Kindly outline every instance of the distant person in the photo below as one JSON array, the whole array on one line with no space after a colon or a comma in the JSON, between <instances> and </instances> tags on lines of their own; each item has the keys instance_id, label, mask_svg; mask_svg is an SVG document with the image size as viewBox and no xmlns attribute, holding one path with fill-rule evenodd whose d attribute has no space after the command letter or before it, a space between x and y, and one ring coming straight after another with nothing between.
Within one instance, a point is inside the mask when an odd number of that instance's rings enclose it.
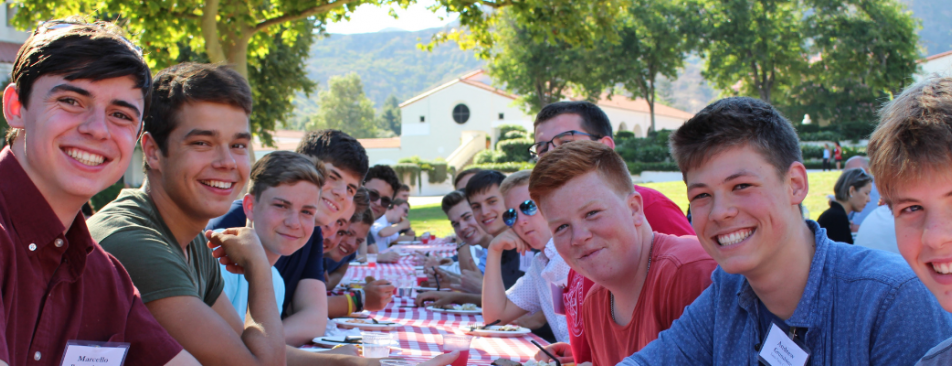
<instances>
[{"instance_id":1,"label":"distant person","mask_svg":"<svg viewBox=\"0 0 952 366\"><path fill-rule=\"evenodd\" d=\"M483 170L479 168L470 168L462 171L458 172L454 181L454 186L456 190L461 191L465 191L466 186L468 182L475 174Z\"/></svg>"},{"instance_id":2,"label":"distant person","mask_svg":"<svg viewBox=\"0 0 952 366\"><path fill-rule=\"evenodd\" d=\"M839 170L841 169L841 164L843 157L843 149L840 145L838 141L834 141L834 148L833 153L836 164L836 169Z\"/></svg>"},{"instance_id":3,"label":"distant person","mask_svg":"<svg viewBox=\"0 0 952 366\"><path fill-rule=\"evenodd\" d=\"M828 171L830 168L831 151L830 150L829 143L825 144L824 145L822 159L822 171Z\"/></svg>"},{"instance_id":4,"label":"distant person","mask_svg":"<svg viewBox=\"0 0 952 366\"><path fill-rule=\"evenodd\" d=\"M887 205L882 205L873 210L871 214L867 216L860 227L854 242L855 245L900 254L898 246L896 234L895 219L891 210Z\"/></svg>"},{"instance_id":5,"label":"distant person","mask_svg":"<svg viewBox=\"0 0 952 366\"><path fill-rule=\"evenodd\" d=\"M844 170L834 186L835 199L829 202L830 208L820 215L817 222L821 227L827 230L828 237L832 240L850 244L853 244L852 231L853 224L849 220L848 215L853 212L862 210L870 201L869 194L871 187L872 178L861 169Z\"/></svg>"},{"instance_id":6,"label":"distant person","mask_svg":"<svg viewBox=\"0 0 952 366\"><path fill-rule=\"evenodd\" d=\"M405 184L401 184L400 187L397 192L395 198L403 199L404 200L408 201L410 196L410 188L409 186Z\"/></svg>"},{"instance_id":7,"label":"distant person","mask_svg":"<svg viewBox=\"0 0 952 366\"><path fill-rule=\"evenodd\" d=\"M396 199L391 205L384 215L380 217L376 220L371 228L370 233L380 250L386 249L397 241L399 237L399 232L410 227L410 221L408 217L410 206L408 202L401 199Z\"/></svg>"},{"instance_id":8,"label":"distant person","mask_svg":"<svg viewBox=\"0 0 952 366\"><path fill-rule=\"evenodd\" d=\"M861 211L850 213L850 221L856 225L862 225L866 217L881 204L880 195L875 182L875 177L873 177L873 181L870 183L871 187L870 194L870 201ZM865 156L854 156L847 160L844 166L844 169L862 168L867 174L871 174L869 163L869 159Z\"/></svg>"}]
</instances>

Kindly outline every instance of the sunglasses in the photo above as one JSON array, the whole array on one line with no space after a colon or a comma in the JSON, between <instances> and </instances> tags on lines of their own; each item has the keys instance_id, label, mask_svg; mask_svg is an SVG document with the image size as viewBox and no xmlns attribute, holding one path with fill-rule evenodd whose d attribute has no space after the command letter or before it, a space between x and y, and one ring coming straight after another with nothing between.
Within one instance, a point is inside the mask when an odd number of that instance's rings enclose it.
<instances>
[{"instance_id":1,"label":"sunglasses","mask_svg":"<svg viewBox=\"0 0 952 366\"><path fill-rule=\"evenodd\" d=\"M531 216L535 215L538 211L536 204L531 200L527 200L519 205L519 209L524 215ZM515 208L511 208L503 213L503 221L507 226L512 227L515 223L517 219L518 214Z\"/></svg>"},{"instance_id":2,"label":"sunglasses","mask_svg":"<svg viewBox=\"0 0 952 366\"><path fill-rule=\"evenodd\" d=\"M380 204L381 206L389 208L391 204L392 200L390 197L381 196L378 191L372 190L368 190L369 195L369 199L371 203L380 200Z\"/></svg>"}]
</instances>

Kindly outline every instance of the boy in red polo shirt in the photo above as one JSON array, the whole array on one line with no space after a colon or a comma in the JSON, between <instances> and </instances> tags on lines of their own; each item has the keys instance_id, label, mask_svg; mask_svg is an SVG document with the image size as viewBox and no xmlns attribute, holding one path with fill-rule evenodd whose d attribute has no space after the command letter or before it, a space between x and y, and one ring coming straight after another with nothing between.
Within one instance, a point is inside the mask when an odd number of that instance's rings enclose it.
<instances>
[{"instance_id":1,"label":"boy in red polo shirt","mask_svg":"<svg viewBox=\"0 0 952 366\"><path fill-rule=\"evenodd\" d=\"M123 267L91 238L80 208L95 194L116 182L128 168L147 108L152 80L150 70L133 44L119 34L113 24L69 19L43 22L21 48L16 58L11 84L4 89L3 114L12 128L7 136L8 145L0 153L0 330L0 365L59 365L67 350L71 356L91 356L88 350L68 341L89 341L101 346L101 351L118 352L129 365L199 365L152 317ZM128 343L127 350L113 348L103 342Z\"/></svg>"}]
</instances>

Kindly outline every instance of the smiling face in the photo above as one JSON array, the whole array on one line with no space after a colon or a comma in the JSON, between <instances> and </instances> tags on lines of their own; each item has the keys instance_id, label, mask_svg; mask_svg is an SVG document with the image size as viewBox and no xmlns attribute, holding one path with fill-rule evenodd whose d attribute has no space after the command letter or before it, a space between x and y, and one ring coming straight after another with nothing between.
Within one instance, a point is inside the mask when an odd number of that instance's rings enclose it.
<instances>
[{"instance_id":1,"label":"smiling face","mask_svg":"<svg viewBox=\"0 0 952 366\"><path fill-rule=\"evenodd\" d=\"M248 117L242 109L224 104L206 102L184 103L176 115L177 125L168 136L166 154L162 153L153 139L147 133L143 140L143 150L151 170L147 172L152 190L161 189L184 213L195 219L206 220L220 216L227 212L232 202L242 191L249 177L250 165L248 146L251 141Z\"/></svg>"},{"instance_id":2,"label":"smiling face","mask_svg":"<svg viewBox=\"0 0 952 366\"><path fill-rule=\"evenodd\" d=\"M525 241L534 249L542 250L552 236L545 218L540 211L531 216L524 214L520 209L520 205L524 202L531 199L528 190L528 185L520 185L510 189L505 196L505 202L507 207L511 209L515 209L517 213L517 218L515 224L511 227L521 239Z\"/></svg>"},{"instance_id":3,"label":"smiling face","mask_svg":"<svg viewBox=\"0 0 952 366\"><path fill-rule=\"evenodd\" d=\"M647 253L643 246L650 245L652 238L650 231L642 236L637 229L646 223L642 211L641 197L637 192L623 197L609 187L595 170L567 181L564 185L541 198L539 203L540 213L544 213L555 245L562 258L576 271L597 283L615 282L619 278L630 278L635 275L631 272L638 269L636 263L641 263L641 253Z\"/></svg>"},{"instance_id":4,"label":"smiling face","mask_svg":"<svg viewBox=\"0 0 952 366\"><path fill-rule=\"evenodd\" d=\"M14 86L8 86L4 93L4 112L9 125L25 130L16 139L12 147L17 160L52 207L64 200L80 205L100 191L116 182L126 170L132 157L141 122L144 103L141 89L135 88L135 81L130 76L94 81L84 79L68 81L61 76L46 75L35 80L29 106L22 106Z\"/></svg>"},{"instance_id":5,"label":"smiling face","mask_svg":"<svg viewBox=\"0 0 952 366\"><path fill-rule=\"evenodd\" d=\"M328 161L324 161L324 165L327 172L327 179L322 189L321 202L316 221L318 226L326 225L342 218L347 221L353 213L353 199L359 187L360 177L348 170L337 167ZM327 230L323 233L327 235Z\"/></svg>"},{"instance_id":6,"label":"smiling face","mask_svg":"<svg viewBox=\"0 0 952 366\"><path fill-rule=\"evenodd\" d=\"M360 222L355 223L350 223L348 228L339 232L339 236L341 239L338 246L328 255L336 261L340 261L345 257L357 251L361 244L365 241L371 226Z\"/></svg>"},{"instance_id":7,"label":"smiling face","mask_svg":"<svg viewBox=\"0 0 952 366\"><path fill-rule=\"evenodd\" d=\"M392 200L394 193L392 187L382 179L375 178L366 182L364 185L368 190L377 192L381 198L385 197L388 199ZM377 201L372 201L370 207L373 212L375 219L378 219L385 214L388 208L380 203L384 200L379 198Z\"/></svg>"},{"instance_id":8,"label":"smiling face","mask_svg":"<svg viewBox=\"0 0 952 366\"><path fill-rule=\"evenodd\" d=\"M938 300L945 310L952 312L952 171L947 170L942 172L931 172L923 174L918 182L910 182L896 186L890 195L892 212L895 217L895 227L899 251L920 279Z\"/></svg>"},{"instance_id":9,"label":"smiling face","mask_svg":"<svg viewBox=\"0 0 952 366\"><path fill-rule=\"evenodd\" d=\"M473 195L468 199L471 208L478 222L486 232L495 237L507 229L505 224L502 219L502 215L506 210L505 202L502 197L498 185L493 185L484 191Z\"/></svg>"},{"instance_id":10,"label":"smiling face","mask_svg":"<svg viewBox=\"0 0 952 366\"><path fill-rule=\"evenodd\" d=\"M243 202L246 215L253 224L254 228L273 264L281 256L289 256L298 250L306 244L314 230L314 219L320 199L320 189L312 183L305 181L299 181L292 184L284 184L265 189L256 201L251 193L245 196Z\"/></svg>"},{"instance_id":11,"label":"smiling face","mask_svg":"<svg viewBox=\"0 0 952 366\"><path fill-rule=\"evenodd\" d=\"M798 206L802 202L808 191L805 168L799 163L794 163L781 180L776 170L758 151L746 146L728 149L714 156L700 166L689 170L686 175L693 226L700 242L704 248L726 272L748 276L779 268L778 262L791 257L784 254L795 246L786 242L794 231L802 228L803 222Z\"/></svg>"},{"instance_id":12,"label":"smiling face","mask_svg":"<svg viewBox=\"0 0 952 366\"><path fill-rule=\"evenodd\" d=\"M487 234L477 222L471 208L469 206L468 202L464 200L454 206L447 212L447 216L450 221L456 235L459 239L468 244L473 245L480 245L484 244L488 245L492 238Z\"/></svg>"}]
</instances>

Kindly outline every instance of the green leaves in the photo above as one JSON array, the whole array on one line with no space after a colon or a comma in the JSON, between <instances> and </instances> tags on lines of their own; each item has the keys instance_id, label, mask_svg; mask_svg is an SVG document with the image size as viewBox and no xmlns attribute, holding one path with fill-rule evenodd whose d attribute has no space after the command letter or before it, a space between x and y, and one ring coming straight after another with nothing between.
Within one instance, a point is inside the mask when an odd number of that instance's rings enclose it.
<instances>
[{"instance_id":1,"label":"green leaves","mask_svg":"<svg viewBox=\"0 0 952 366\"><path fill-rule=\"evenodd\" d=\"M339 129L356 138L371 138L376 137L377 131L374 118L374 110L373 103L365 96L360 78L356 73L350 73L346 75L333 77L329 80L329 88L319 92L318 97L319 110L316 115L312 116L307 129Z\"/></svg>"}]
</instances>

